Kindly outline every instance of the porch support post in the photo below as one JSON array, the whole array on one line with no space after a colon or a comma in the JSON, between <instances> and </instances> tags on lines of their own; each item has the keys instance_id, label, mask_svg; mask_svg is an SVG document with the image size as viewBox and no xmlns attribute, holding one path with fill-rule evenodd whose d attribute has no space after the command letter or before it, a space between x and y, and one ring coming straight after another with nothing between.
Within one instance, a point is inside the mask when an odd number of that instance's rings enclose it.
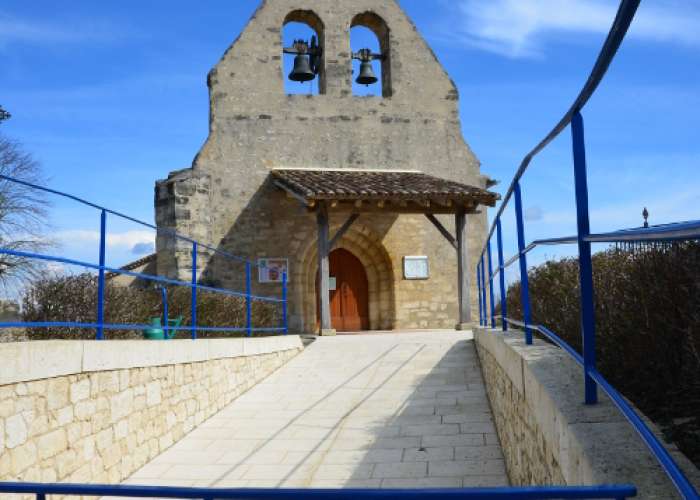
<instances>
[{"instance_id":1,"label":"porch support post","mask_svg":"<svg viewBox=\"0 0 700 500\"><path fill-rule=\"evenodd\" d=\"M320 335L335 335L335 330L332 330L330 310L330 290L329 267L329 254L330 250L329 235L329 220L327 206L325 202L319 202L317 209L318 243L318 259L320 318Z\"/></svg>"},{"instance_id":2,"label":"porch support post","mask_svg":"<svg viewBox=\"0 0 700 500\"><path fill-rule=\"evenodd\" d=\"M455 222L457 246L458 273L458 291L459 313L459 322L457 326L457 330L462 330L471 329L472 326L470 292L470 273L467 244L467 235L466 212L465 208L460 206L455 213Z\"/></svg>"}]
</instances>

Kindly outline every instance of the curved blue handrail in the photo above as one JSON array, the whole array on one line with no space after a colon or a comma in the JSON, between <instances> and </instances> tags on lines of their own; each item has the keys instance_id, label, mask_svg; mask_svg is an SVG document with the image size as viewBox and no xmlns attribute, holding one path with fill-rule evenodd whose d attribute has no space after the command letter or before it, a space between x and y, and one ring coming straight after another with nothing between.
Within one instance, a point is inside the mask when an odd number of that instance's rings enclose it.
<instances>
[{"instance_id":1,"label":"curved blue handrail","mask_svg":"<svg viewBox=\"0 0 700 500\"><path fill-rule=\"evenodd\" d=\"M502 281L505 269L516 262L520 263L521 294L524 316L523 322L505 318L505 310L501 312L502 330L507 330L509 324L520 326L524 331L527 345L532 342L532 330L538 331L558 345L583 366L586 404L596 404L598 386L610 397L640 436L662 467L684 499L696 500L700 497L667 451L632 408L595 368L595 329L591 250L591 243L695 240L700 239L700 221L688 221L644 228L633 228L598 234L590 233L584 132L581 111L600 84L626 35L641 0L622 0L610 31L587 80L575 101L547 136L524 157L495 216L480 254L476 271L479 288L481 326L489 326L486 302L486 286L490 286L490 313L491 325L495 325L495 311L493 293L493 278L500 273ZM535 240L525 247L524 224L520 180L534 158L569 126L571 124L574 164L574 176L577 214L577 235ZM577 244L579 259L579 282L583 339L583 356L577 352L544 326L531 324L526 254L539 245ZM488 276L484 277L484 256L491 254L491 240L495 230L499 229L497 244L500 256L503 249L500 231L502 213L513 195L515 199L516 226L518 235L518 253L504 262L500 260L497 270L489 270ZM502 304L506 303L505 288L502 284L499 297Z\"/></svg>"},{"instance_id":2,"label":"curved blue handrail","mask_svg":"<svg viewBox=\"0 0 700 500\"><path fill-rule=\"evenodd\" d=\"M540 141L524 158L514 176L497 212L495 219L499 218L502 214L515 189L517 183L528 168L533 158L538 154L558 136L563 132L572 121L574 114L582 110L601 82L617 52L633 20L641 0L622 0L610 31L596 61L595 65L582 89L570 108L545 138ZM495 231L495 223L491 225L487 238L487 242ZM487 249L485 244L482 253Z\"/></svg>"},{"instance_id":3,"label":"curved blue handrail","mask_svg":"<svg viewBox=\"0 0 700 500\"><path fill-rule=\"evenodd\" d=\"M207 244L202 243L188 236L180 234L172 229L160 227L125 214L94 203L77 196L6 175L0 174L0 179L14 183L62 197L118 217L123 219L154 230L158 233L169 235L173 237L193 244L196 243L200 248L204 248L222 256L241 262L248 262L253 266L263 268L267 267L242 256L233 254Z\"/></svg>"},{"instance_id":4,"label":"curved blue handrail","mask_svg":"<svg viewBox=\"0 0 700 500\"><path fill-rule=\"evenodd\" d=\"M698 498L698 493L685 476L664 446L627 401L597 370L588 370L589 374L603 390L639 435L652 454L658 461L684 499L694 500ZM544 336L570 355L580 366L584 367L584 359L578 352L560 337L543 325L527 324L517 320L506 318L507 323L523 328L529 328L538 331Z\"/></svg>"},{"instance_id":5,"label":"curved blue handrail","mask_svg":"<svg viewBox=\"0 0 700 500\"><path fill-rule=\"evenodd\" d=\"M255 332L288 332L287 303L287 275L283 272L281 282L282 292L280 298L252 294L252 267L264 268L268 267L200 242L166 228L161 228L122 213L107 208L74 195L1 174L0 179L71 200L100 211L100 219L99 264L63 257L0 247L0 254L25 259L33 259L70 265L98 271L97 294L97 322L56 321L16 322L0 322L0 329L19 328L95 328L98 341L103 339L104 330L143 330L151 326L140 324L116 324L104 322L106 271L115 275L123 275L164 285L187 287L191 289L191 302L192 324L185 327L165 327L174 330L190 330L195 340L198 331L215 332L245 332L249 337ZM186 281L170 278L160 275L145 274L126 269L110 267L105 264L106 220L107 213L172 236L192 244L192 281ZM197 265L198 249L207 249L226 258L245 263L246 291L239 291L200 284L198 280ZM233 326L211 327L197 325L197 301L198 291L208 292L245 299L246 319L245 327ZM253 325L252 306L253 301L282 304L282 325L278 327L257 327ZM162 302L165 310L167 302Z\"/></svg>"},{"instance_id":6,"label":"curved blue handrail","mask_svg":"<svg viewBox=\"0 0 700 500\"><path fill-rule=\"evenodd\" d=\"M157 275L150 275L107 266L102 266L83 261L56 256L8 249L0 247L0 254L11 255L11 256L48 261L92 269L98 270L102 269L112 273L126 275L132 277L150 281L177 286L192 287L202 290L227 295L244 298L248 297L247 293L223 288L220 288L167 278ZM251 294L250 298L257 301L270 302L283 302L281 298L261 296Z\"/></svg>"}]
</instances>

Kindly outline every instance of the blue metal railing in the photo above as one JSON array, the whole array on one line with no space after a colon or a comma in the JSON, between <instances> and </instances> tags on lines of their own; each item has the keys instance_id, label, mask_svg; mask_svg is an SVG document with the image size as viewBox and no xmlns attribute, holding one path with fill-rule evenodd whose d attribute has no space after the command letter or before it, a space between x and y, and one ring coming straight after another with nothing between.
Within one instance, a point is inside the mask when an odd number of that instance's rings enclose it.
<instances>
[{"instance_id":1,"label":"blue metal railing","mask_svg":"<svg viewBox=\"0 0 700 500\"><path fill-rule=\"evenodd\" d=\"M595 404L597 400L597 389L601 388L620 410L656 458L683 498L696 500L700 497L663 445L628 403L604 378L596 369L595 348L595 317L594 312L591 243L694 240L700 238L700 221L682 222L647 228L634 228L598 234L590 233L584 127L582 110L599 85L616 54L636 13L640 0L622 0L612 27L588 79L572 106L554 128L522 161L497 212L480 255L476 271L479 294L480 325L486 327L489 323L486 302L486 288L489 288L491 311L491 326L495 328L495 310L493 284L495 276L499 276L502 330L507 331L510 324L524 329L526 344L532 344L532 332L537 331L567 352L584 368L584 400L586 404ZM577 226L577 235L537 240L525 245L521 179L532 159L553 141L569 125L571 125ZM579 276L582 335L582 356L545 326L532 324L526 255L539 245L578 244ZM519 263L523 320L519 321L507 317L504 269L516 262ZM515 212L518 248L516 255L504 262L501 217L511 197L515 199ZM496 231L499 260L498 267L494 272L490 266L491 241ZM484 276L484 254L489 257L488 277Z\"/></svg>"},{"instance_id":2,"label":"blue metal railing","mask_svg":"<svg viewBox=\"0 0 700 500\"><path fill-rule=\"evenodd\" d=\"M255 500L282 499L333 500L354 500L358 498L384 500L396 499L445 500L487 500L510 499L530 500L561 499L606 499L623 500L637 495L634 486L626 485L583 487L535 487L511 488L422 489L272 489L236 489L136 486L81 485L69 484L9 483L0 483L0 493L14 493L35 494L37 500L45 500L48 494L95 496L113 496L137 498L178 498L211 500L218 499Z\"/></svg>"},{"instance_id":3,"label":"blue metal railing","mask_svg":"<svg viewBox=\"0 0 700 500\"><path fill-rule=\"evenodd\" d=\"M281 281L281 297L275 297L256 295L252 293L252 269L265 267L247 259L197 241L167 228L161 228L70 194L0 174L0 180L17 184L64 198L100 211L99 262L95 263L51 255L22 251L0 247L0 253L8 256L52 262L91 269L97 271L97 300L96 321L93 323L70 321L0 322L0 329L15 328L83 328L96 330L96 340L104 340L104 330L142 330L153 328L150 324L138 324L106 323L104 318L106 273L128 276L159 284L191 288L191 324L187 326L170 326L166 320L163 327L167 337L168 331L190 330L193 341L197 338L197 332L245 333L248 337L256 333L288 333L287 274L282 272ZM157 234L166 235L178 240L188 242L191 246L191 281L186 281L106 266L106 244L108 215L155 230ZM243 298L245 302L245 312L246 322L244 326L198 326L197 303L199 290L216 294ZM198 283L198 254L202 248L218 256L245 264L245 291L239 291L205 285ZM257 327L253 324L252 307L253 302L279 303L282 310L281 326L277 327ZM162 295L163 317L168 318L167 297L164 291Z\"/></svg>"}]
</instances>

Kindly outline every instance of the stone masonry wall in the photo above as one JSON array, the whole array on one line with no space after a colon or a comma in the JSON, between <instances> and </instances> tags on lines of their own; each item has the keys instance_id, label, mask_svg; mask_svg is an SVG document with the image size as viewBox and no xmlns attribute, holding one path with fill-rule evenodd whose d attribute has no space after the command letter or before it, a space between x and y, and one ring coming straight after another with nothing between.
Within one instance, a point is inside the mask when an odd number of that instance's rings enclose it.
<instances>
[{"instance_id":1,"label":"stone masonry wall","mask_svg":"<svg viewBox=\"0 0 700 500\"><path fill-rule=\"evenodd\" d=\"M417 170L451 180L486 188L489 179L480 172L480 163L462 136L458 90L416 28L395 0L265 0L238 38L211 71L207 80L210 94L210 126L208 138L189 169L180 170L157 182L155 191L156 225L173 230L234 254L255 257L288 257L290 266L289 299L290 328L294 331L313 331L316 324L315 278L309 279L305 266L317 238L316 218L296 200L288 198L269 182L270 169L282 168ZM392 273L383 275L381 285L370 291L370 315L376 319L370 328L452 328L458 321L456 282L457 259L453 248L422 215L386 215L360 216L357 230L370 236L372 244L361 249L366 253L388 258ZM317 95L286 95L283 85L282 33L286 20L319 18L325 50L323 78L325 93ZM387 79L390 74L390 97L353 96L350 30L353 21L377 17L386 24ZM161 231L157 237L158 273L191 279L191 244L178 243ZM245 270L200 248L198 265L200 279L241 291ZM486 212L468 215L470 268L474 269L486 229ZM403 280L402 257L409 255L428 255L432 277L424 281ZM255 275L253 281L259 295L279 294L279 286L258 283ZM454 232L454 216L439 216L445 227ZM330 223L338 228L348 216L333 214ZM472 310L477 311L476 284L471 285ZM370 265L383 269L387 264L375 259ZM340 245L357 243L348 239Z\"/></svg>"},{"instance_id":2,"label":"stone masonry wall","mask_svg":"<svg viewBox=\"0 0 700 500\"><path fill-rule=\"evenodd\" d=\"M488 381L487 390L492 407L500 442L504 450L509 476L513 485L523 486L528 485L559 485L566 484L555 452L545 438L523 393L519 391L504 369L489 351L483 348L478 350L484 379Z\"/></svg>"},{"instance_id":3,"label":"stone masonry wall","mask_svg":"<svg viewBox=\"0 0 700 500\"><path fill-rule=\"evenodd\" d=\"M526 346L521 331L504 332L480 328L475 331L476 346L509 476L513 485L571 485L634 484L638 490L637 498L667 500L679 497L669 479L631 426L606 395L599 389L599 403L591 406L583 404L583 373L579 365L557 346L535 339L533 345ZM670 443L665 446L691 481L700 485L700 471ZM646 424L661 439L659 430L647 419Z\"/></svg>"},{"instance_id":4,"label":"stone masonry wall","mask_svg":"<svg viewBox=\"0 0 700 500\"><path fill-rule=\"evenodd\" d=\"M67 354L81 352L84 342L72 342L73 347L64 342L26 342L24 346L3 345L0 351L4 365L0 377L0 481L79 482L118 483L179 440L198 425L295 356L302 349L298 336L282 339L239 339L211 341L171 341L165 350L163 342L102 342L103 352L95 352L95 346L85 346L83 365L88 370L58 369L76 372L27 381L17 369L39 362L44 366L33 369L49 374L61 365L61 358ZM14 371L17 382L7 383Z\"/></svg>"}]
</instances>

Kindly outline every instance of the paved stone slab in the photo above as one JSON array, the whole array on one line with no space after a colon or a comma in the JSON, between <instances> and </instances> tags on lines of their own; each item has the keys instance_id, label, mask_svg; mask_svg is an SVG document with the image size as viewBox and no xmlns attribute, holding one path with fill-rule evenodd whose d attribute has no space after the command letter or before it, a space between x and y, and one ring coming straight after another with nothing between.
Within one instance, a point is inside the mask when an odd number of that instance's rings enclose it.
<instances>
[{"instance_id":1,"label":"paved stone slab","mask_svg":"<svg viewBox=\"0 0 700 500\"><path fill-rule=\"evenodd\" d=\"M373 334L319 338L300 355L214 416L133 475L127 482L131 484L146 484L233 487L337 487L411 488L509 485L471 335L464 332L422 332L393 334Z\"/></svg>"},{"instance_id":2,"label":"paved stone slab","mask_svg":"<svg viewBox=\"0 0 700 500\"><path fill-rule=\"evenodd\" d=\"M453 460L455 457L455 447L438 447L436 448L420 448L406 449L404 450L403 459L404 462L418 461L422 462L426 461L447 460ZM468 449L475 449L478 455L483 447L474 447Z\"/></svg>"}]
</instances>

